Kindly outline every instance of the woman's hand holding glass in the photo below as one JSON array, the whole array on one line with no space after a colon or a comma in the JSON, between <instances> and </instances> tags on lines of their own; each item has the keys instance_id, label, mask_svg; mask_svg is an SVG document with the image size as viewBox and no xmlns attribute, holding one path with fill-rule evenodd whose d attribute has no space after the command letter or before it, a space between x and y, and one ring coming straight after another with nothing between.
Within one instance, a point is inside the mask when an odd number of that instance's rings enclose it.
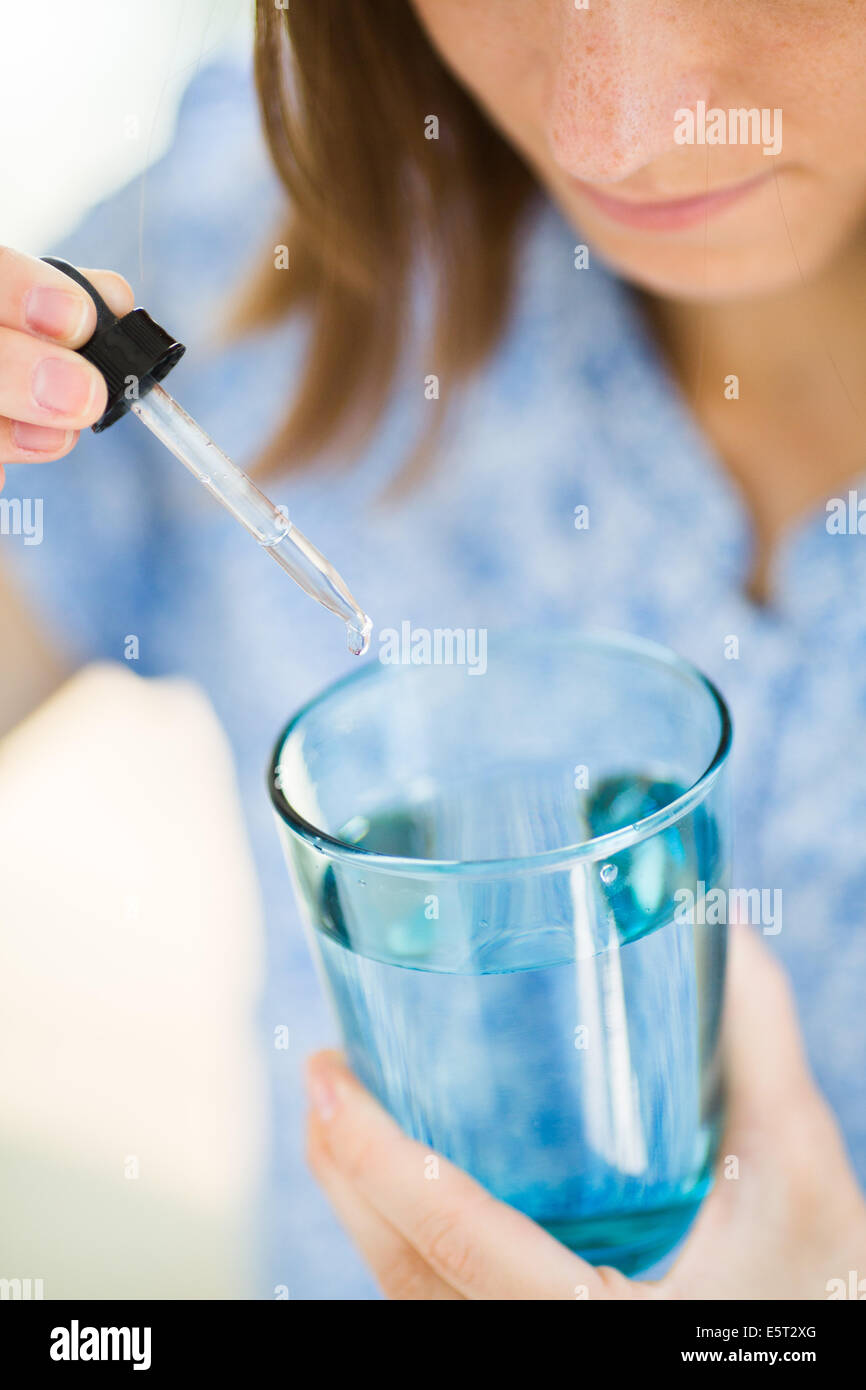
<instances>
[{"instance_id":1,"label":"woman's hand holding glass","mask_svg":"<svg viewBox=\"0 0 866 1390\"><path fill-rule=\"evenodd\" d=\"M850 1288L851 1271L866 1282L866 1203L851 1171L836 1123L809 1074L789 985L780 967L750 928L732 928L725 1029L727 1123L715 1185L670 1272L655 1282L628 1279L615 1270L588 1265L518 1212L493 1198L463 1172L406 1136L346 1069L337 1053L322 1053L310 1060L309 1081L312 1106L308 1134L308 1157L314 1173L388 1298L405 1300L666 1299L825 1299Z\"/></svg>"}]
</instances>

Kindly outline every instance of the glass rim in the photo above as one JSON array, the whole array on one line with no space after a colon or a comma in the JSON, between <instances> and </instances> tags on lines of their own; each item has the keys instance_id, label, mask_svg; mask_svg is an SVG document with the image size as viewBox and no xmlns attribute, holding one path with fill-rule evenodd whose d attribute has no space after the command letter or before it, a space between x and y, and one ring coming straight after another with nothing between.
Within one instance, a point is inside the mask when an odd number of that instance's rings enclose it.
<instances>
[{"instance_id":1,"label":"glass rim","mask_svg":"<svg viewBox=\"0 0 866 1390\"><path fill-rule=\"evenodd\" d=\"M372 660L328 685L298 709L278 737L267 773L271 801L280 820L301 839L334 859L405 877L431 877L441 875L473 879L539 872L566 865L604 860L672 826L705 798L719 776L732 747L733 725L727 703L713 681L691 662L653 640L605 629L585 629L578 631L551 634L541 630L501 634L513 645L543 641L548 647L555 644L615 650L639 656L679 673L704 690L718 713L720 724L719 740L711 760L697 779L668 804L628 825L576 843L526 856L476 860L445 860L383 854L343 840L313 825L294 808L279 784L279 769L283 751L293 732L304 718L338 692L382 674L383 665Z\"/></svg>"}]
</instances>

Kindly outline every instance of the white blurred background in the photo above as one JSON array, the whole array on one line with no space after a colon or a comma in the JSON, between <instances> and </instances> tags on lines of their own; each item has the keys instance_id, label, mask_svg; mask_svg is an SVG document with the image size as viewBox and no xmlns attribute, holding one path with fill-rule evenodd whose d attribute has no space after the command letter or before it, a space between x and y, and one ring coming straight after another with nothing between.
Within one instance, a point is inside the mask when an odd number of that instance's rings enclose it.
<instances>
[{"instance_id":1,"label":"white blurred background","mask_svg":"<svg viewBox=\"0 0 866 1390\"><path fill-rule=\"evenodd\" d=\"M0 1297L15 1296L15 1280L42 1297L257 1297L256 1201L264 1147L265 1091L255 1025L262 933L255 878L239 810L227 742L203 693L183 682L142 680L125 667L98 666L79 674L0 742L0 1282ZM182 91L201 66L231 53L247 64L252 38L246 0L7 0L0 15L0 242L40 255L54 246L92 204L146 169L169 144Z\"/></svg>"},{"instance_id":2,"label":"white blurred background","mask_svg":"<svg viewBox=\"0 0 866 1390\"><path fill-rule=\"evenodd\" d=\"M38 255L70 230L89 206L135 176L160 156L170 141L180 96L197 69L217 57L235 54L240 62L248 61L252 38L252 0L37 0L7 0L0 9L0 109L2 188L0 192L0 242Z\"/></svg>"}]
</instances>

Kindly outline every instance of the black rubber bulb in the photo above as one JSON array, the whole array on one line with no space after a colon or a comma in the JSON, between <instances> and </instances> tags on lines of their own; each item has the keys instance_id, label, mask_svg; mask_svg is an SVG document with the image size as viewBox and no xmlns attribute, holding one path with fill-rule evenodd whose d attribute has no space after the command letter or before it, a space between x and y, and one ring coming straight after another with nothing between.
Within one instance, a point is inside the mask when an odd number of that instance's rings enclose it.
<instances>
[{"instance_id":1,"label":"black rubber bulb","mask_svg":"<svg viewBox=\"0 0 866 1390\"><path fill-rule=\"evenodd\" d=\"M136 307L123 317L116 316L90 281L75 267L61 258L47 256L42 259L78 283L93 298L97 315L97 326L91 338L77 351L100 370L107 384L108 404L100 419L91 427L99 433L127 413L136 400L141 398L175 366L185 351L185 346L177 341L150 317L143 308Z\"/></svg>"}]
</instances>

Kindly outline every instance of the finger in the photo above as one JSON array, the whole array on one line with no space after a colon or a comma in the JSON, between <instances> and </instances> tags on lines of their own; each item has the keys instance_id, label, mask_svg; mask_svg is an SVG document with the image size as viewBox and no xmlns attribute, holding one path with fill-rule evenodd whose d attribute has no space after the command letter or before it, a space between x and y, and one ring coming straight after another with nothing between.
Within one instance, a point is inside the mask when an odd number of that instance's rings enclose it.
<instances>
[{"instance_id":1,"label":"finger","mask_svg":"<svg viewBox=\"0 0 866 1390\"><path fill-rule=\"evenodd\" d=\"M104 378L94 366L78 354L63 347L48 344L29 335L0 327L0 415L15 420L64 429L81 429L95 422L106 408L107 392Z\"/></svg>"},{"instance_id":2,"label":"finger","mask_svg":"<svg viewBox=\"0 0 866 1390\"><path fill-rule=\"evenodd\" d=\"M739 926L732 929L733 949L727 1015L724 1034L729 1090L727 1125L722 1146L735 1155L739 1149L754 1154L754 1161L787 1175L790 1190L797 1192L802 1207L810 1190L819 1190L824 1219L830 1221L831 1206L860 1210L863 1203L838 1123L811 1074L797 1014L795 998L787 975L751 927ZM823 1172L836 1172L831 1194L823 1184Z\"/></svg>"},{"instance_id":3,"label":"finger","mask_svg":"<svg viewBox=\"0 0 866 1390\"><path fill-rule=\"evenodd\" d=\"M307 1153L309 1165L343 1225L361 1252L386 1296L394 1301L436 1301L459 1300L461 1296L434 1272L411 1245L361 1197L332 1161L322 1135L323 1123L313 1114L309 1124Z\"/></svg>"},{"instance_id":4,"label":"finger","mask_svg":"<svg viewBox=\"0 0 866 1390\"><path fill-rule=\"evenodd\" d=\"M96 313L93 301L84 289L61 271L37 258L0 246L0 326L38 335L72 348L82 346L92 335L96 326ZM84 269L83 273L93 284L116 314L123 315L134 307L134 296L128 283L116 272Z\"/></svg>"},{"instance_id":5,"label":"finger","mask_svg":"<svg viewBox=\"0 0 866 1390\"><path fill-rule=\"evenodd\" d=\"M311 1096L322 1121L322 1138L330 1160L353 1189L407 1240L436 1274L468 1299L555 1299L629 1297L618 1285L614 1294L606 1272L593 1269L521 1213L495 1199L466 1174L406 1136L332 1052L313 1057L309 1071Z\"/></svg>"},{"instance_id":6,"label":"finger","mask_svg":"<svg viewBox=\"0 0 866 1390\"><path fill-rule=\"evenodd\" d=\"M757 1122L763 1127L773 1116L788 1117L793 1106L814 1090L801 1036L793 994L786 973L753 929L741 924L731 924L723 1037L729 1125L738 1130Z\"/></svg>"},{"instance_id":7,"label":"finger","mask_svg":"<svg viewBox=\"0 0 866 1390\"><path fill-rule=\"evenodd\" d=\"M810 1076L790 985L784 971L752 928L736 924L730 927L730 948L723 1033L726 1091L726 1120L713 1190L699 1215L681 1255L659 1288L670 1296L713 1298L762 1298L773 1288L778 1297L795 1297L784 1288L823 1287L822 1279L814 1280L814 1267L801 1281L803 1258L827 1245L827 1231L851 1229L863 1204L836 1122Z\"/></svg>"},{"instance_id":8,"label":"finger","mask_svg":"<svg viewBox=\"0 0 866 1390\"><path fill-rule=\"evenodd\" d=\"M0 456L7 463L47 462L61 458L73 448L79 437L79 431L39 425L4 419L0 419Z\"/></svg>"},{"instance_id":9,"label":"finger","mask_svg":"<svg viewBox=\"0 0 866 1390\"><path fill-rule=\"evenodd\" d=\"M725 1080L725 1123L713 1188L701 1210L681 1254L661 1285L675 1298L693 1297L695 1288L703 1289L701 1297L745 1297L758 1256L753 1233L758 1228L764 1233L760 1249L766 1249L768 1229L778 1229L777 1213L786 1193L786 1110L799 1109L799 1099L791 1101L791 1085L803 1085L805 1066L793 1004L784 973L751 927L733 922L729 929L729 946L721 1045Z\"/></svg>"}]
</instances>

